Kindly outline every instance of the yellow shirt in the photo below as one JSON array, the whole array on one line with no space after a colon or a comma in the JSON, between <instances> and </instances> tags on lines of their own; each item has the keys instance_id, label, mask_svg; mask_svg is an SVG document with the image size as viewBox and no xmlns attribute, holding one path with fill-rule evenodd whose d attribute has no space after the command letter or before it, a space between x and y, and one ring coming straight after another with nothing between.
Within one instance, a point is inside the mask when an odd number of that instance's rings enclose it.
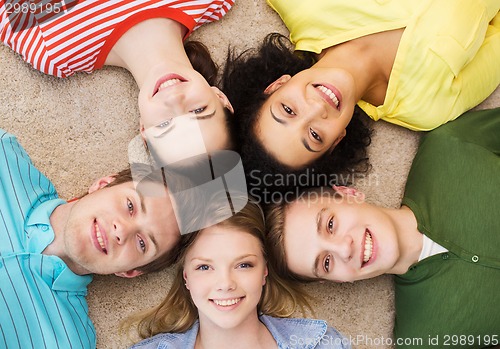
<instances>
[{"instance_id":1,"label":"yellow shirt","mask_svg":"<svg viewBox=\"0 0 500 349\"><path fill-rule=\"evenodd\" d=\"M480 103L490 95L500 83L500 0L357 0L353 1L337 0L267 0L268 4L280 15L290 32L290 38L298 50L320 53L324 49L363 36L383 31L405 28L396 56L383 105L375 106L363 101L357 104L374 120L384 120L414 130L431 130L455 118Z\"/></svg>"}]
</instances>

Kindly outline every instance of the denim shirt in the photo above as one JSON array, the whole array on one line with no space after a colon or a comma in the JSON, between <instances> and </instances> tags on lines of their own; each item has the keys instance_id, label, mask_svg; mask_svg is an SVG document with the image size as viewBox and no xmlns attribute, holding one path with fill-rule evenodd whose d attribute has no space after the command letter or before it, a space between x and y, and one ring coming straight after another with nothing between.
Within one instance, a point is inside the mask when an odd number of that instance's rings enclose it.
<instances>
[{"instance_id":1,"label":"denim shirt","mask_svg":"<svg viewBox=\"0 0 500 349\"><path fill-rule=\"evenodd\" d=\"M262 315L258 318L267 328L275 340L279 349L347 349L351 348L348 340L333 328L328 326L324 320L284 318L278 318ZM182 333L162 333L150 338L144 340L131 347L131 349L192 349L194 348L199 328L199 323L197 320L190 329Z\"/></svg>"}]
</instances>

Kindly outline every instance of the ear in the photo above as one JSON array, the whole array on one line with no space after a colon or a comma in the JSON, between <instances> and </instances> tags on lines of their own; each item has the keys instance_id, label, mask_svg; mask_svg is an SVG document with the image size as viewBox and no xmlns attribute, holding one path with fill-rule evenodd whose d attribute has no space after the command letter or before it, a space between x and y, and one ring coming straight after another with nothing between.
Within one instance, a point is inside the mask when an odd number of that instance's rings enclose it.
<instances>
[{"instance_id":1,"label":"ear","mask_svg":"<svg viewBox=\"0 0 500 349\"><path fill-rule=\"evenodd\" d=\"M134 270L136 269L132 270L131 270L124 272L115 273L115 275L120 277L127 278L132 278L143 274L143 272L138 270Z\"/></svg>"},{"instance_id":2,"label":"ear","mask_svg":"<svg viewBox=\"0 0 500 349\"><path fill-rule=\"evenodd\" d=\"M365 194L362 192L357 190L357 189L350 187L342 186L338 186L334 185L332 188L338 193L342 195L344 197L352 197L356 198L358 202L364 202L365 200Z\"/></svg>"},{"instance_id":3,"label":"ear","mask_svg":"<svg viewBox=\"0 0 500 349\"><path fill-rule=\"evenodd\" d=\"M287 74L288 75L283 75L279 78L270 84L264 91L265 94L271 94L273 93L281 87L291 79L291 76Z\"/></svg>"},{"instance_id":4,"label":"ear","mask_svg":"<svg viewBox=\"0 0 500 349\"><path fill-rule=\"evenodd\" d=\"M268 270L267 266L266 266L263 278L262 286L264 286L266 283L266 278L268 275Z\"/></svg>"},{"instance_id":5,"label":"ear","mask_svg":"<svg viewBox=\"0 0 500 349\"><path fill-rule=\"evenodd\" d=\"M233 114L234 114L234 110L228 98L227 97L221 90L214 86L211 86L217 96L225 108L226 108Z\"/></svg>"},{"instance_id":6,"label":"ear","mask_svg":"<svg viewBox=\"0 0 500 349\"><path fill-rule=\"evenodd\" d=\"M330 148L329 147L328 154L331 154L335 148L345 136L346 134L346 130L344 129L334 142Z\"/></svg>"},{"instance_id":7,"label":"ear","mask_svg":"<svg viewBox=\"0 0 500 349\"><path fill-rule=\"evenodd\" d=\"M98 179L89 187L88 192L89 194L103 188L104 187L115 180L115 175L112 175L104 177Z\"/></svg>"},{"instance_id":8,"label":"ear","mask_svg":"<svg viewBox=\"0 0 500 349\"><path fill-rule=\"evenodd\" d=\"M184 270L183 272L183 278L185 282L185 286L188 291L189 289L189 288L187 276Z\"/></svg>"},{"instance_id":9,"label":"ear","mask_svg":"<svg viewBox=\"0 0 500 349\"><path fill-rule=\"evenodd\" d=\"M139 127L140 133L144 142L145 142L146 138L145 132L145 128L144 124L143 119L141 116L139 119Z\"/></svg>"}]
</instances>

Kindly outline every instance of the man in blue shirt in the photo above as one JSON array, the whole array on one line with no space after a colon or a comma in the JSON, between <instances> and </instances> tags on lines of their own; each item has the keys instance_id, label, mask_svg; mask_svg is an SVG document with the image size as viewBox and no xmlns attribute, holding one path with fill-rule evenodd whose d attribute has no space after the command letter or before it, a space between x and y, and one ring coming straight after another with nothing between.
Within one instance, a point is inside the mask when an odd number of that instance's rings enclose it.
<instances>
[{"instance_id":1,"label":"man in blue shirt","mask_svg":"<svg viewBox=\"0 0 500 349\"><path fill-rule=\"evenodd\" d=\"M88 314L88 308L85 297L92 273L134 277L141 274L158 270L171 263L172 253L180 237L173 207L163 180L147 179L148 189L156 193L153 197L139 190L129 170L97 180L89 189L89 194L69 202L59 199L55 189L50 181L36 169L27 154L14 136L0 129L0 348L96 348L95 330Z\"/></svg>"}]
</instances>

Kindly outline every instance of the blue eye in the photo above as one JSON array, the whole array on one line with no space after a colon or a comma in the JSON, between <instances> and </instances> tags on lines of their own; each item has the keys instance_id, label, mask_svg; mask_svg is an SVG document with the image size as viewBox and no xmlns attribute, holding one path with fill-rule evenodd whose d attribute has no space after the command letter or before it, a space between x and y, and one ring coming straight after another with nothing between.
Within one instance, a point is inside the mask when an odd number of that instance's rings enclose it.
<instances>
[{"instance_id":1,"label":"blue eye","mask_svg":"<svg viewBox=\"0 0 500 349\"><path fill-rule=\"evenodd\" d=\"M134 210L134 206L132 202L128 199L127 200L127 208L130 214L133 214Z\"/></svg>"},{"instance_id":2,"label":"blue eye","mask_svg":"<svg viewBox=\"0 0 500 349\"><path fill-rule=\"evenodd\" d=\"M203 106L205 107L201 107L193 110L191 112L195 114L199 114L205 111L206 110L206 106Z\"/></svg>"},{"instance_id":3,"label":"blue eye","mask_svg":"<svg viewBox=\"0 0 500 349\"><path fill-rule=\"evenodd\" d=\"M250 268L251 268L254 266L250 263L242 263L237 267L245 269Z\"/></svg>"},{"instance_id":4,"label":"blue eye","mask_svg":"<svg viewBox=\"0 0 500 349\"><path fill-rule=\"evenodd\" d=\"M201 265L197 267L196 270L206 271L209 270L209 266L207 265Z\"/></svg>"},{"instance_id":5,"label":"blue eye","mask_svg":"<svg viewBox=\"0 0 500 349\"><path fill-rule=\"evenodd\" d=\"M167 119L161 123L156 126L156 128L164 128L170 125L173 119L174 118L169 118Z\"/></svg>"}]
</instances>

